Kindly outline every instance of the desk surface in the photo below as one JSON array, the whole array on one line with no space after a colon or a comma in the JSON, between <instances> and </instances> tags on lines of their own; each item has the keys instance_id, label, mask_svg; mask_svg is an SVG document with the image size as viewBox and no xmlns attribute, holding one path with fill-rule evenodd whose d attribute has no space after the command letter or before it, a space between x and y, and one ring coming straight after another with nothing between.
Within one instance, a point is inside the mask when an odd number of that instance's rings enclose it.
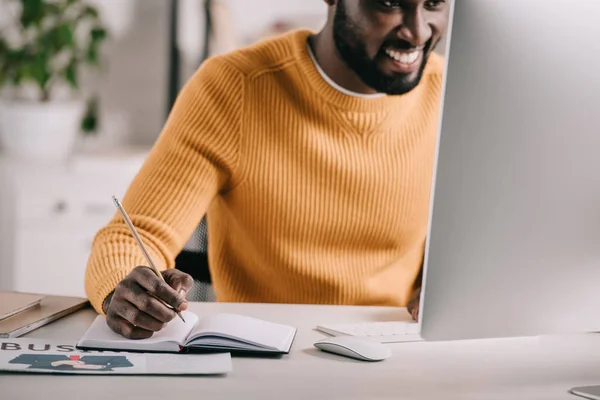
<instances>
[{"instance_id":1,"label":"desk surface","mask_svg":"<svg viewBox=\"0 0 600 400\"><path fill-rule=\"evenodd\" d=\"M193 303L190 310L199 313L234 312L297 326L298 333L290 354L280 359L233 358L233 371L224 377L206 377L104 376L0 375L1 398L10 400L39 399L45 393L62 400L77 399L95 400L128 399L262 399L412 399L521 400L577 400L567 392L571 387L600 384L600 334L554 337L427 343L401 343L392 345L393 357L380 363L365 363L320 352L312 344L325 336L313 328L320 323L404 320L409 317L404 309L373 307L352 307ZM31 333L26 337L77 341L95 318L94 312L88 308Z\"/></svg>"}]
</instances>

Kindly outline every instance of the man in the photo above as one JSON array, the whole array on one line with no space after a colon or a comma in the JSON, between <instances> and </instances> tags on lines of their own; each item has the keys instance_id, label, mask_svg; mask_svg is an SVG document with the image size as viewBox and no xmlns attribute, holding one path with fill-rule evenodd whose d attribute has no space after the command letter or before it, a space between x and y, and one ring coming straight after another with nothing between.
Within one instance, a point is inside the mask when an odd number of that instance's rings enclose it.
<instances>
[{"instance_id":1,"label":"man","mask_svg":"<svg viewBox=\"0 0 600 400\"><path fill-rule=\"evenodd\" d=\"M147 292L151 292L179 310L186 310L185 295L192 285L191 277L173 269L175 258L205 214L208 218L209 256L213 285L219 301L246 302L384 305L406 306L417 295L426 234L444 62L433 51L447 28L450 3L442 0L327 0L329 11L326 26L316 35L300 30L207 61L184 87L157 143L124 198L123 204L160 267L167 284L153 276L124 222L118 216L96 236L86 275L86 291L97 312L106 313L108 325L116 332L130 338L147 338L176 316ZM410 308L416 318L418 305L412 303Z\"/></svg>"}]
</instances>

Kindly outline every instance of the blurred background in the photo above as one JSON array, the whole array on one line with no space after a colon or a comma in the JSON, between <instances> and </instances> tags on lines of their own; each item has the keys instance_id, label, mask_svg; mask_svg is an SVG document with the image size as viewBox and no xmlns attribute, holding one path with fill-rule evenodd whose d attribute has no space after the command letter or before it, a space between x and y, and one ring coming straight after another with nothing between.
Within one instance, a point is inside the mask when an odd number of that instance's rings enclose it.
<instances>
[{"instance_id":1,"label":"blurred background","mask_svg":"<svg viewBox=\"0 0 600 400\"><path fill-rule=\"evenodd\" d=\"M122 196L159 134L179 89L205 59L296 28L319 30L325 20L327 8L322 0L0 0L0 289L63 295L84 296L83 278L93 236L116 212L109 196ZM210 275L197 265L206 265L204 228L202 224L178 260L182 269L200 270L198 280L206 284L197 295L204 300L211 300ZM437 51L444 52L446 46L442 42Z\"/></svg>"}]
</instances>

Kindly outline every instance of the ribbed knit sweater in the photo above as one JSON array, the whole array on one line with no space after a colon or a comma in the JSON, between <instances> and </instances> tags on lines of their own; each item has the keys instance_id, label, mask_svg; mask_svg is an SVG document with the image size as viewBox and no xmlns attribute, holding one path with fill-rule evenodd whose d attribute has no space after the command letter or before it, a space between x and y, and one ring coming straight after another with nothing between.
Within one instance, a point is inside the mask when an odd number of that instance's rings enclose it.
<instances>
[{"instance_id":1,"label":"ribbed knit sweater","mask_svg":"<svg viewBox=\"0 0 600 400\"><path fill-rule=\"evenodd\" d=\"M362 98L344 94L327 83L314 65L307 47L308 31L298 30L206 61L184 86L159 138L121 201L160 268L174 268L174 261L203 217L207 214L211 276L218 301L311 304L384 305L406 306L421 267L428 223L430 193L440 108L443 62L439 56L431 55L419 87L405 95ZM102 301L135 266L147 264L119 213L96 235L86 272L85 288L93 307L102 314Z\"/></svg>"}]
</instances>

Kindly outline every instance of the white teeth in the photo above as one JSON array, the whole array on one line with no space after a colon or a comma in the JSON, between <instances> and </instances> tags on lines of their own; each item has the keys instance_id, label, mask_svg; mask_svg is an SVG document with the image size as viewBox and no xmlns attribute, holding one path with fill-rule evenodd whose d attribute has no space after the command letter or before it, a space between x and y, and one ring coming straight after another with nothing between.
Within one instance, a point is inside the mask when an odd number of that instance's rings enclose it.
<instances>
[{"instance_id":1,"label":"white teeth","mask_svg":"<svg viewBox=\"0 0 600 400\"><path fill-rule=\"evenodd\" d=\"M401 63L410 65L414 63L418 60L421 53L420 50L409 52L409 53L397 51L390 49L386 49L387 55L396 61Z\"/></svg>"}]
</instances>

